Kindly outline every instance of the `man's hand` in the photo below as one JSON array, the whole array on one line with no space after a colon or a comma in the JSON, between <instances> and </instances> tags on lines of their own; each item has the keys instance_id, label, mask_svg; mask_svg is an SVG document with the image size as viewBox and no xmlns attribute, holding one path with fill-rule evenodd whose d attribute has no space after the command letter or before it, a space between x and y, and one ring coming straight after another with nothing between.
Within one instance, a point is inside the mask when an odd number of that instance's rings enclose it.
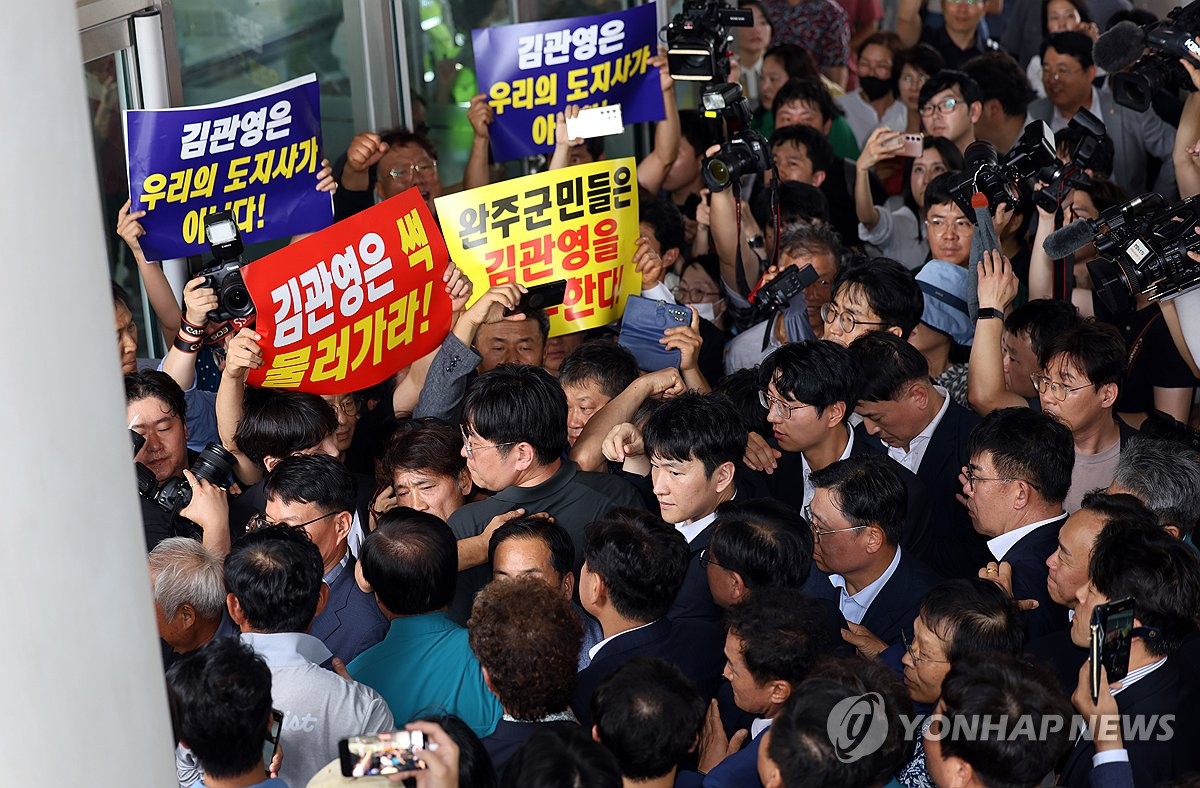
<instances>
[{"instance_id":1,"label":"man's hand","mask_svg":"<svg viewBox=\"0 0 1200 788\"><path fill-rule=\"evenodd\" d=\"M665 346L667 350L680 350L681 358L679 369L681 373L698 370L698 354L703 343L699 331L699 314L695 309L691 309L692 316L690 325L667 328L664 332L664 338L658 341Z\"/></svg>"},{"instance_id":2,"label":"man's hand","mask_svg":"<svg viewBox=\"0 0 1200 788\"><path fill-rule=\"evenodd\" d=\"M139 239L146 232L140 223L140 219L146 215L147 211L130 212L131 199L127 199L118 214L117 233L125 242L135 256L140 259L144 260L144 256L141 248Z\"/></svg>"},{"instance_id":3,"label":"man's hand","mask_svg":"<svg viewBox=\"0 0 1200 788\"><path fill-rule=\"evenodd\" d=\"M345 167L359 174L365 173L380 160L390 147L385 143L383 143L380 136L372 132L362 132L353 138L347 150L347 159Z\"/></svg>"},{"instance_id":4,"label":"man's hand","mask_svg":"<svg viewBox=\"0 0 1200 788\"><path fill-rule=\"evenodd\" d=\"M749 736L749 731L745 729L738 730L732 738L726 738L723 724L720 718L717 701L715 699L710 702L700 737L698 769L701 773L706 774L722 762L725 758L739 751Z\"/></svg>"},{"instance_id":5,"label":"man's hand","mask_svg":"<svg viewBox=\"0 0 1200 788\"><path fill-rule=\"evenodd\" d=\"M567 127L566 120L578 118L580 111L580 106L576 104L571 104L566 106L564 112L560 112L556 114L555 123L555 140L556 146L567 148L575 147L585 143L585 138L581 137L571 138L567 137Z\"/></svg>"},{"instance_id":6,"label":"man's hand","mask_svg":"<svg viewBox=\"0 0 1200 788\"><path fill-rule=\"evenodd\" d=\"M185 285L183 298L185 310L185 316L188 322L195 326L204 327L208 322L208 313L218 308L219 302L214 289L205 285L205 277L196 277Z\"/></svg>"},{"instance_id":7,"label":"man's hand","mask_svg":"<svg viewBox=\"0 0 1200 788\"><path fill-rule=\"evenodd\" d=\"M321 163L323 168L316 174L317 181L316 190L331 193L336 192L338 185L336 180L333 176L333 172L331 164L328 159L323 159Z\"/></svg>"},{"instance_id":8,"label":"man's hand","mask_svg":"<svg viewBox=\"0 0 1200 788\"><path fill-rule=\"evenodd\" d=\"M644 456L645 451L641 432L634 424L626 422L613 427L604 439L602 446L602 452L608 461L624 463L629 458Z\"/></svg>"},{"instance_id":9,"label":"man's hand","mask_svg":"<svg viewBox=\"0 0 1200 788\"><path fill-rule=\"evenodd\" d=\"M1015 298L1019 287L1019 281L1012 269L1010 261L1000 251L985 251L978 265L977 288L979 307L984 308L994 308L1004 312Z\"/></svg>"},{"instance_id":10,"label":"man's hand","mask_svg":"<svg viewBox=\"0 0 1200 788\"><path fill-rule=\"evenodd\" d=\"M644 387L647 398L669 398L680 395L686 391L687 387L679 371L671 366L648 374L637 379L634 384Z\"/></svg>"},{"instance_id":11,"label":"man's hand","mask_svg":"<svg viewBox=\"0 0 1200 788\"><path fill-rule=\"evenodd\" d=\"M635 270L642 275L642 290L648 290L662 281L665 271L665 267L661 256L651 248L649 240L644 237L640 237L635 240L636 251L632 259L635 266Z\"/></svg>"},{"instance_id":12,"label":"man's hand","mask_svg":"<svg viewBox=\"0 0 1200 788\"><path fill-rule=\"evenodd\" d=\"M1077 686L1071 699L1074 706L1084 718L1088 728L1088 734L1095 745L1097 752L1123 749L1120 713L1116 699L1110 690L1122 687L1120 682L1110 686L1105 667L1100 667L1100 683L1097 701L1093 703L1091 696L1090 675L1091 664L1089 659L1084 662L1079 671Z\"/></svg>"},{"instance_id":13,"label":"man's hand","mask_svg":"<svg viewBox=\"0 0 1200 788\"><path fill-rule=\"evenodd\" d=\"M510 521L525 515L526 510L522 508L518 508L511 511L494 516L489 522L480 535L483 539L485 543L489 543L493 535L501 526ZM549 515L545 513L541 513L536 516L543 516L552 520Z\"/></svg>"},{"instance_id":14,"label":"man's hand","mask_svg":"<svg viewBox=\"0 0 1200 788\"><path fill-rule=\"evenodd\" d=\"M223 374L233 379L244 379L248 370L260 368L263 363L262 350L260 344L262 336L252 329L244 328L229 342L226 353L226 364Z\"/></svg>"},{"instance_id":15,"label":"man's hand","mask_svg":"<svg viewBox=\"0 0 1200 788\"><path fill-rule=\"evenodd\" d=\"M460 312L464 309L466 302L470 300L473 290L473 282L455 265L454 261L449 261L443 277L446 293L450 296L452 304L452 312Z\"/></svg>"},{"instance_id":16,"label":"man's hand","mask_svg":"<svg viewBox=\"0 0 1200 788\"><path fill-rule=\"evenodd\" d=\"M1012 567L1009 562L992 562L986 563L986 566L980 569L977 574L980 579L988 580L1000 587L1009 598L1013 598L1012 583ZM1039 608L1039 601L1032 599L1015 600L1019 610L1024 611L1033 610Z\"/></svg>"},{"instance_id":17,"label":"man's hand","mask_svg":"<svg viewBox=\"0 0 1200 788\"><path fill-rule=\"evenodd\" d=\"M777 467L777 460L783 455L780 451L773 449L761 435L755 432L748 433L747 445L743 461L744 465L749 469L772 474Z\"/></svg>"},{"instance_id":18,"label":"man's hand","mask_svg":"<svg viewBox=\"0 0 1200 788\"><path fill-rule=\"evenodd\" d=\"M649 67L658 67L660 75L660 86L663 93L667 93L673 90L675 82L669 71L667 51L665 47L659 45L658 54L650 58L647 62Z\"/></svg>"},{"instance_id":19,"label":"man's hand","mask_svg":"<svg viewBox=\"0 0 1200 788\"><path fill-rule=\"evenodd\" d=\"M841 630L843 640L855 647L860 655L871 660L876 657L888 648L887 644L878 638L868 629L864 625L847 622L846 628Z\"/></svg>"},{"instance_id":20,"label":"man's hand","mask_svg":"<svg viewBox=\"0 0 1200 788\"><path fill-rule=\"evenodd\" d=\"M476 139L489 139L490 125L494 117L493 110L489 103L485 94L476 94L470 101L467 113L467 118L471 125Z\"/></svg>"},{"instance_id":21,"label":"man's hand","mask_svg":"<svg viewBox=\"0 0 1200 788\"><path fill-rule=\"evenodd\" d=\"M226 537L224 541L228 541L229 513L228 497L224 489L206 480L200 479L193 474L191 470L185 469L183 474L191 488L192 498L188 505L178 512L181 516L197 524L207 534Z\"/></svg>"},{"instance_id":22,"label":"man's hand","mask_svg":"<svg viewBox=\"0 0 1200 788\"><path fill-rule=\"evenodd\" d=\"M996 209L993 218L993 224L997 238L1002 237L1004 231L1015 215L1012 205L1007 202L1002 202Z\"/></svg>"}]
</instances>

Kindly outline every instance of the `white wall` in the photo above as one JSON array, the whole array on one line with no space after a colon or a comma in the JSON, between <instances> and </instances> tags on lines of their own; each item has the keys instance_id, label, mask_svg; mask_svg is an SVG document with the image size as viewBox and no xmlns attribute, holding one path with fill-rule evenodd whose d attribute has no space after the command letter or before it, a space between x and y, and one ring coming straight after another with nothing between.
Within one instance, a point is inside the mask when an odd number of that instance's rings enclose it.
<instances>
[{"instance_id":1,"label":"white wall","mask_svg":"<svg viewBox=\"0 0 1200 788\"><path fill-rule=\"evenodd\" d=\"M124 413L75 6L71 0L24 0L6 4L0 43L0 250L0 572L0 786L171 786L175 780L168 720Z\"/></svg>"}]
</instances>

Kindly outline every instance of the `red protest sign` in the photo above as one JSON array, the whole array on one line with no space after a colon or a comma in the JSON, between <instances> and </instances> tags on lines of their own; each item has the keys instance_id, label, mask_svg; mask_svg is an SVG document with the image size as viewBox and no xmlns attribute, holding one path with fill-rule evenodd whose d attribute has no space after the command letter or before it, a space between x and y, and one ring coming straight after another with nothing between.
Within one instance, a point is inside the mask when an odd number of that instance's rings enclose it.
<instances>
[{"instance_id":1,"label":"red protest sign","mask_svg":"<svg viewBox=\"0 0 1200 788\"><path fill-rule=\"evenodd\" d=\"M429 210L416 187L242 268L243 276L257 309L256 331L262 334L263 366L249 373L249 385L295 389L318 394L348 393L375 385L437 347L450 330L451 304L442 281L448 259L447 247Z\"/></svg>"}]
</instances>

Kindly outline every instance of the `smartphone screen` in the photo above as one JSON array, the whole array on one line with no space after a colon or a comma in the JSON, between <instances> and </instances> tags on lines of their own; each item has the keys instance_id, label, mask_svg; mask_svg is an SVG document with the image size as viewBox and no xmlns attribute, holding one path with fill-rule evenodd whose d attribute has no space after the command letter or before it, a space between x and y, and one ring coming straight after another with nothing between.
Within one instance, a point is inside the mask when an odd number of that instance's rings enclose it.
<instances>
[{"instance_id":1,"label":"smartphone screen","mask_svg":"<svg viewBox=\"0 0 1200 788\"><path fill-rule=\"evenodd\" d=\"M1106 605L1106 613L1103 629L1102 660L1110 682L1117 681L1124 678L1128 673L1131 633L1134 625L1135 607L1133 598L1128 598L1115 602L1111 602Z\"/></svg>"},{"instance_id":2,"label":"smartphone screen","mask_svg":"<svg viewBox=\"0 0 1200 788\"><path fill-rule=\"evenodd\" d=\"M378 776L428 768L421 756L425 748L424 735L419 731L398 730L374 735L350 737L339 742L339 752L342 775L349 777Z\"/></svg>"}]
</instances>

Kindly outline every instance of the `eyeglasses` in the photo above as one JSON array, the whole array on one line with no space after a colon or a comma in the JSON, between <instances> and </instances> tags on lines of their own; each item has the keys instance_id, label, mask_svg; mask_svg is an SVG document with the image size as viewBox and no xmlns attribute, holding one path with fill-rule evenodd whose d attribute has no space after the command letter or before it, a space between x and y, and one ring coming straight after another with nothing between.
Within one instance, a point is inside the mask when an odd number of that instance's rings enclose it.
<instances>
[{"instance_id":1,"label":"eyeglasses","mask_svg":"<svg viewBox=\"0 0 1200 788\"><path fill-rule=\"evenodd\" d=\"M1069 387L1065 384L1061 382L1051 380L1049 377L1035 373L1030 375L1031 382L1037 391L1043 394L1049 391L1058 402L1062 402L1066 400L1069 393L1086 388L1092 387L1090 383L1074 387Z\"/></svg>"},{"instance_id":2,"label":"eyeglasses","mask_svg":"<svg viewBox=\"0 0 1200 788\"><path fill-rule=\"evenodd\" d=\"M964 474L967 480L968 487L973 491L976 482L983 481L990 481L1007 482L1018 481L1019 479L1015 477L984 477L975 475L970 466L966 466Z\"/></svg>"},{"instance_id":3,"label":"eyeglasses","mask_svg":"<svg viewBox=\"0 0 1200 788\"><path fill-rule=\"evenodd\" d=\"M331 398L325 399L335 410L348 417L354 417L359 414L360 408L357 400L353 397L347 397L339 401L335 401Z\"/></svg>"},{"instance_id":4,"label":"eyeglasses","mask_svg":"<svg viewBox=\"0 0 1200 788\"><path fill-rule=\"evenodd\" d=\"M392 180L402 183L408 183L416 179L424 180L437 175L438 170L437 161L430 161L426 163L402 163L398 164L386 173Z\"/></svg>"},{"instance_id":5,"label":"eyeglasses","mask_svg":"<svg viewBox=\"0 0 1200 788\"><path fill-rule=\"evenodd\" d=\"M1052 69L1043 69L1043 76L1051 80L1060 81L1081 75L1084 72L1080 69L1063 66Z\"/></svg>"},{"instance_id":6,"label":"eyeglasses","mask_svg":"<svg viewBox=\"0 0 1200 788\"><path fill-rule=\"evenodd\" d=\"M836 319L842 331L847 334L852 333L857 325L891 326L890 322L868 321L856 318L848 312L839 310L833 303L829 302L821 306L820 311L821 318L825 324L832 324Z\"/></svg>"},{"instance_id":7,"label":"eyeglasses","mask_svg":"<svg viewBox=\"0 0 1200 788\"><path fill-rule=\"evenodd\" d=\"M462 432L464 450L467 458L473 458L475 452L485 449L498 449L516 445L517 442L511 442L478 446L474 447L470 445L466 433Z\"/></svg>"},{"instance_id":8,"label":"eyeglasses","mask_svg":"<svg viewBox=\"0 0 1200 788\"><path fill-rule=\"evenodd\" d=\"M302 529L312 524L321 520L335 515L341 512L333 511L322 515L304 523L296 524L279 523L269 520L264 513L256 513L251 517L246 526L246 532L250 533L265 528L273 528L275 527L293 529Z\"/></svg>"},{"instance_id":9,"label":"eyeglasses","mask_svg":"<svg viewBox=\"0 0 1200 788\"><path fill-rule=\"evenodd\" d=\"M809 404L804 404L793 406L787 404L783 401L771 395L765 390L759 390L759 400L761 405L770 413L772 412L779 417L783 419L790 419L793 412L813 406Z\"/></svg>"},{"instance_id":10,"label":"eyeglasses","mask_svg":"<svg viewBox=\"0 0 1200 788\"><path fill-rule=\"evenodd\" d=\"M915 642L909 642L908 637L901 628L901 637L903 646L905 650L909 655L914 663L924 662L933 663L949 664L950 660L940 659L936 659L920 656L915 650Z\"/></svg>"},{"instance_id":11,"label":"eyeglasses","mask_svg":"<svg viewBox=\"0 0 1200 788\"><path fill-rule=\"evenodd\" d=\"M702 568L706 568L710 564L721 567L721 564L715 560L712 556L710 548L704 548L699 555L699 562Z\"/></svg>"},{"instance_id":12,"label":"eyeglasses","mask_svg":"<svg viewBox=\"0 0 1200 788\"><path fill-rule=\"evenodd\" d=\"M835 529L829 530L821 529L814 518L810 505L803 508L803 514L807 521L813 534L815 543L819 544L823 536L859 530L869 527L868 525L858 526L853 526L842 529Z\"/></svg>"},{"instance_id":13,"label":"eyeglasses","mask_svg":"<svg viewBox=\"0 0 1200 788\"><path fill-rule=\"evenodd\" d=\"M698 289L686 288L682 286L677 286L673 292L677 301L684 304L701 302L710 297L719 296L720 292Z\"/></svg>"},{"instance_id":14,"label":"eyeglasses","mask_svg":"<svg viewBox=\"0 0 1200 788\"><path fill-rule=\"evenodd\" d=\"M925 104L919 108L919 114L923 117L931 117L935 110L943 116L947 116L953 113L960 105L965 106L966 102L961 99L950 97L934 104Z\"/></svg>"},{"instance_id":15,"label":"eyeglasses","mask_svg":"<svg viewBox=\"0 0 1200 788\"><path fill-rule=\"evenodd\" d=\"M973 231L973 225L967 218L959 218L949 221L940 217L936 217L927 220L926 222L931 234L943 235L953 228L957 235L970 235Z\"/></svg>"}]
</instances>

